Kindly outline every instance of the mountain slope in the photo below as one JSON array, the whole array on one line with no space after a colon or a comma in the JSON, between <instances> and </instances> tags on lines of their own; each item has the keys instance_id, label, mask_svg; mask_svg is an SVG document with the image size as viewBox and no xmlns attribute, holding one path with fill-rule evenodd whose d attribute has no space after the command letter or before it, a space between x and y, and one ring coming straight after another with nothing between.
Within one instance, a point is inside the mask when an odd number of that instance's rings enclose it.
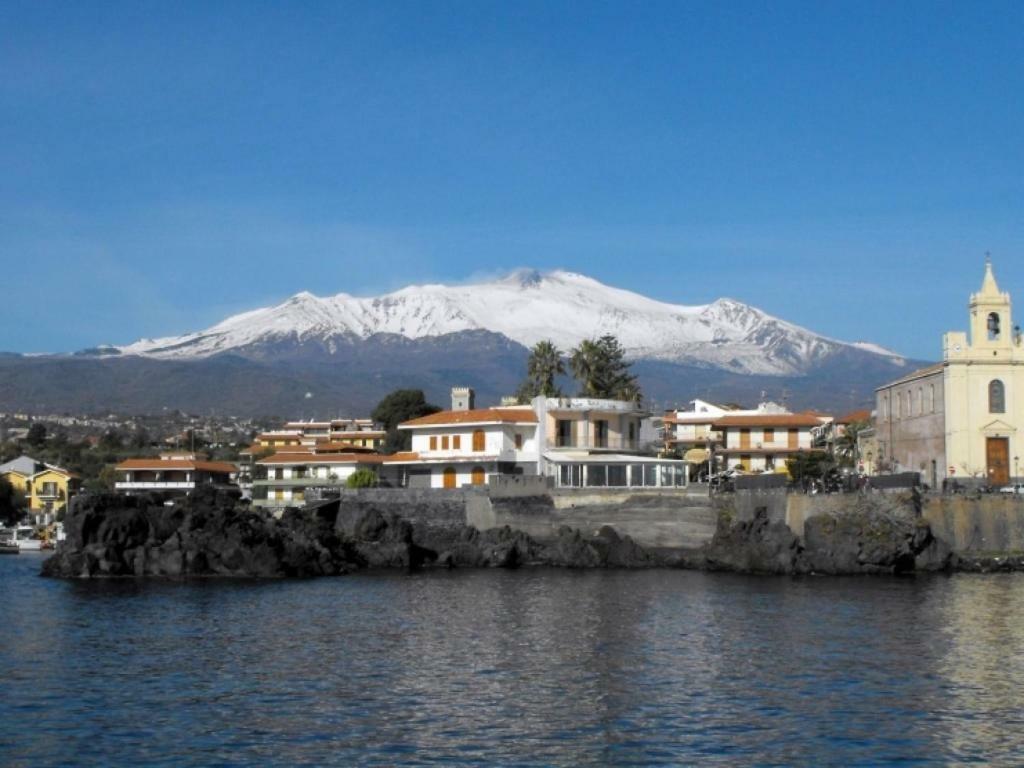
<instances>
[{"instance_id":1,"label":"mountain slope","mask_svg":"<svg viewBox=\"0 0 1024 768\"><path fill-rule=\"evenodd\" d=\"M328 360L373 336L386 335L416 340L470 331L491 331L526 347L548 338L565 351L584 340L607 333L617 336L632 359L657 361L748 374L783 376L803 376L840 351L856 349L866 355L884 357L896 368L905 363L897 356L870 344L854 345L829 339L734 300L721 299L705 306L669 305L574 273L521 271L492 282L457 286L434 285L412 286L377 298L359 298L344 294L321 298L303 291L278 305L235 315L206 330L178 337L146 339L119 348L104 348L101 352L176 360L193 360L228 353L259 361L287 357Z\"/></svg>"}]
</instances>

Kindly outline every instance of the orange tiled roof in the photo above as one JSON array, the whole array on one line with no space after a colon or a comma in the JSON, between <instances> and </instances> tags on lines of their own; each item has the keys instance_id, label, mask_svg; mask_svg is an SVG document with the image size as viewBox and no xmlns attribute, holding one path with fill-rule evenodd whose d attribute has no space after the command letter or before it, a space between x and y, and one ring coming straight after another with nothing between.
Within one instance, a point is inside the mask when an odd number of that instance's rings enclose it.
<instances>
[{"instance_id":1,"label":"orange tiled roof","mask_svg":"<svg viewBox=\"0 0 1024 768\"><path fill-rule=\"evenodd\" d=\"M853 411L835 420L837 424L849 424L855 422L863 422L870 421L871 417L871 411L868 409L862 409Z\"/></svg>"},{"instance_id":2,"label":"orange tiled roof","mask_svg":"<svg viewBox=\"0 0 1024 768\"><path fill-rule=\"evenodd\" d=\"M127 459L116 465L115 470L154 470L187 469L198 471L205 471L217 473L232 473L237 471L237 466L228 462L180 459L141 458Z\"/></svg>"},{"instance_id":3,"label":"orange tiled roof","mask_svg":"<svg viewBox=\"0 0 1024 768\"><path fill-rule=\"evenodd\" d=\"M386 458L377 454L361 453L342 453L316 454L305 452L307 453L278 453L264 459L259 460L257 464L265 465L280 464L321 464L380 463Z\"/></svg>"},{"instance_id":4,"label":"orange tiled roof","mask_svg":"<svg viewBox=\"0 0 1024 768\"><path fill-rule=\"evenodd\" d=\"M488 423L500 422L505 423L537 423L536 413L530 407L505 407L499 408L476 409L461 411L444 411L404 422L398 426L404 428L457 424Z\"/></svg>"},{"instance_id":5,"label":"orange tiled roof","mask_svg":"<svg viewBox=\"0 0 1024 768\"><path fill-rule=\"evenodd\" d=\"M760 414L744 416L724 416L714 420L711 424L712 428L720 429L730 427L804 427L821 426L822 420L817 416L806 413L800 414Z\"/></svg>"},{"instance_id":6,"label":"orange tiled roof","mask_svg":"<svg viewBox=\"0 0 1024 768\"><path fill-rule=\"evenodd\" d=\"M396 463L415 461L421 460L418 452L407 451L409 452L399 452L392 455L382 457L385 463L397 462Z\"/></svg>"}]
</instances>

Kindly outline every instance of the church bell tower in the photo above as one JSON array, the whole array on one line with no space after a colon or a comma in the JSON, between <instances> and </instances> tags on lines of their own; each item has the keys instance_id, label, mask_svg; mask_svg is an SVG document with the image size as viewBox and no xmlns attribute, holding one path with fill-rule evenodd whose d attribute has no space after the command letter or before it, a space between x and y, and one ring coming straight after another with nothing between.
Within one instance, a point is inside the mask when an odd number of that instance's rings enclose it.
<instances>
[{"instance_id":1,"label":"church bell tower","mask_svg":"<svg viewBox=\"0 0 1024 768\"><path fill-rule=\"evenodd\" d=\"M1014 345L1019 331L1012 326L1011 305L1009 294L1000 292L994 276L990 259L986 257L985 274L980 291L971 295L969 306L971 318L971 337L970 344L972 351L1010 351Z\"/></svg>"}]
</instances>

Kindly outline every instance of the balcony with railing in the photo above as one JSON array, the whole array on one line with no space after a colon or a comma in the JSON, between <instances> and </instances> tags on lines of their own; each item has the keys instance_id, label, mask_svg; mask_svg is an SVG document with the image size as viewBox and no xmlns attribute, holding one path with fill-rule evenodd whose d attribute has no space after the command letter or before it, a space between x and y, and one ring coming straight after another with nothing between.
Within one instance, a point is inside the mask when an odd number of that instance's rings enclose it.
<instances>
[{"instance_id":1,"label":"balcony with railing","mask_svg":"<svg viewBox=\"0 0 1024 768\"><path fill-rule=\"evenodd\" d=\"M37 489L36 494L37 498L44 501L53 501L63 499L64 495L63 491L55 484L47 483Z\"/></svg>"},{"instance_id":2,"label":"balcony with railing","mask_svg":"<svg viewBox=\"0 0 1024 768\"><path fill-rule=\"evenodd\" d=\"M551 449L607 450L612 451L639 451L639 439L618 435L556 435L546 438L546 448Z\"/></svg>"},{"instance_id":3,"label":"balcony with railing","mask_svg":"<svg viewBox=\"0 0 1024 768\"><path fill-rule=\"evenodd\" d=\"M140 490L173 490L190 491L195 488L195 483L190 480L173 480L167 481L145 480L143 481L120 481L115 483L115 490L121 491Z\"/></svg>"}]
</instances>

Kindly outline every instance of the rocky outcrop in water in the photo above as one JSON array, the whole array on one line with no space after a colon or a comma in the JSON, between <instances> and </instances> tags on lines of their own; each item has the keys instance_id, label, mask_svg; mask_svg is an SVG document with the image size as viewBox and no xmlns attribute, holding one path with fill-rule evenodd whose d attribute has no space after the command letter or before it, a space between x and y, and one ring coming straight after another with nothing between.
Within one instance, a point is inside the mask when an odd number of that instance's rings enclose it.
<instances>
[{"instance_id":1,"label":"rocky outcrop in water","mask_svg":"<svg viewBox=\"0 0 1024 768\"><path fill-rule=\"evenodd\" d=\"M633 568L665 566L761 574L881 574L956 568L982 571L1019 569L1021 558L980 557L962 561L931 531L927 521L880 498L855 498L838 510L812 517L805 522L803 539L795 535L784 522L771 519L766 508L748 509L738 521L736 510L722 509L715 538L699 550L671 555L651 551L606 525L591 534L565 526L542 541L506 526L483 531L466 525L457 514L441 520L420 514L414 523L383 505L337 500L286 512L279 518L239 503L237 498L204 490L170 508L145 497L78 496L65 523L67 539L44 565L44 575L66 577L164 576L297 577L336 575L359 569L477 568L540 565L573 568Z\"/></svg>"},{"instance_id":2,"label":"rocky outcrop in water","mask_svg":"<svg viewBox=\"0 0 1024 768\"><path fill-rule=\"evenodd\" d=\"M299 510L287 510L279 520L267 513L238 504L237 498L202 490L171 508L143 497L99 495L77 497L65 523L67 538L42 568L45 576L72 578L146 576L302 577L336 575L360 569L443 567L517 567L523 565L548 565L564 567L647 567L664 562L607 526L590 536L566 527L545 544L507 527L482 532L465 525L415 526L397 514L368 508L343 526L338 516L340 501L329 502Z\"/></svg>"},{"instance_id":3,"label":"rocky outcrop in water","mask_svg":"<svg viewBox=\"0 0 1024 768\"><path fill-rule=\"evenodd\" d=\"M957 567L958 559L945 543L934 536L927 522L909 512L900 512L886 505L886 500L865 497L855 500L846 510L811 517L805 522L803 539L795 535L783 521L770 521L766 509L757 509L752 518L734 522L726 512L720 518L719 527L712 541L694 555L684 559L684 566L747 573L772 574L895 574L923 570L945 570Z\"/></svg>"},{"instance_id":4,"label":"rocky outcrop in water","mask_svg":"<svg viewBox=\"0 0 1024 768\"><path fill-rule=\"evenodd\" d=\"M289 511L279 520L246 510L231 496L200 492L177 506L167 507L144 497L123 497L107 495L84 495L77 498L65 521L66 539L43 565L43 575L66 577L129 576L228 576L267 577L337 575L352 569L352 549L335 533L332 519Z\"/></svg>"}]
</instances>

